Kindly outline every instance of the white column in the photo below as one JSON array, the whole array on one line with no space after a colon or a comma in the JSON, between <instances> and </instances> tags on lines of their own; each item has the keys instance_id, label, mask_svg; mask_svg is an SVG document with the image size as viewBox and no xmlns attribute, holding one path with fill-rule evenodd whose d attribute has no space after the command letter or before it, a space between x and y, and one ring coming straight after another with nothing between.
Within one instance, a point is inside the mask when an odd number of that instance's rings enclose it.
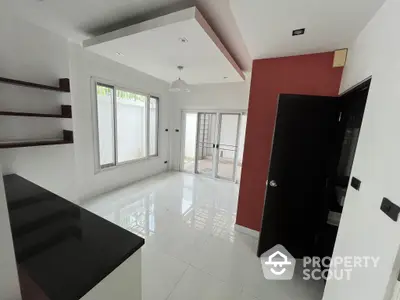
<instances>
[{"instance_id":1,"label":"white column","mask_svg":"<svg viewBox=\"0 0 400 300\"><path fill-rule=\"evenodd\" d=\"M111 273L106 277L97 285L84 296L80 299L83 300L142 300L142 282L141 278L142 274L141 267L141 249L139 249Z\"/></svg>"}]
</instances>

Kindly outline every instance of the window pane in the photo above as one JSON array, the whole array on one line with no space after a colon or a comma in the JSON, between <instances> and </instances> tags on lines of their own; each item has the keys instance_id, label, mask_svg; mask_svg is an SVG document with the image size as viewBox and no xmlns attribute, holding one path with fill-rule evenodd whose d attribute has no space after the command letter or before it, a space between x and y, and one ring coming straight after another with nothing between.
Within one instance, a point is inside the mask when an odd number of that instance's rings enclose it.
<instances>
[{"instance_id":1,"label":"window pane","mask_svg":"<svg viewBox=\"0 0 400 300\"><path fill-rule=\"evenodd\" d=\"M152 156L157 156L158 154L158 98L152 97L150 98L149 109L150 109L149 114L149 155Z\"/></svg>"},{"instance_id":2,"label":"window pane","mask_svg":"<svg viewBox=\"0 0 400 300\"><path fill-rule=\"evenodd\" d=\"M118 163L129 161L136 159L144 158L146 155L146 105L147 97L145 96L132 93L121 90L117 90L117 143Z\"/></svg>"},{"instance_id":3,"label":"window pane","mask_svg":"<svg viewBox=\"0 0 400 300\"><path fill-rule=\"evenodd\" d=\"M99 156L100 164L101 166L110 165L114 165L114 134L113 105L113 88L97 84L96 88L97 92L97 110L98 122Z\"/></svg>"}]
</instances>

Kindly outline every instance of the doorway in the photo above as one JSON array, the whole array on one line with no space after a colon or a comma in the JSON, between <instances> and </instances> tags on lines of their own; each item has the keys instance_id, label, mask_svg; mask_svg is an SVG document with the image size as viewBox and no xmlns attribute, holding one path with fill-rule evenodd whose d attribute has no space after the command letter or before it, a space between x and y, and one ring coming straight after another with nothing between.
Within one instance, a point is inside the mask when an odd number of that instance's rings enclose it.
<instances>
[{"instance_id":1,"label":"doorway","mask_svg":"<svg viewBox=\"0 0 400 300\"><path fill-rule=\"evenodd\" d=\"M238 129L239 131L240 114L226 113L221 113L219 123L219 133L217 147L217 158L216 173L216 177L234 181L236 173L237 162L238 152L239 134Z\"/></svg>"},{"instance_id":2,"label":"doorway","mask_svg":"<svg viewBox=\"0 0 400 300\"><path fill-rule=\"evenodd\" d=\"M184 141L184 145L182 153L181 170L187 172L194 173L195 169L196 147L196 138L198 113L185 113L183 122L185 126L182 128L185 128L184 133L185 138Z\"/></svg>"},{"instance_id":3,"label":"doorway","mask_svg":"<svg viewBox=\"0 0 400 300\"><path fill-rule=\"evenodd\" d=\"M247 124L247 114L243 113L241 116L240 124L239 129L239 137L238 156L237 161L236 180L235 178L236 183L240 183L241 177L243 160L244 146Z\"/></svg>"},{"instance_id":4,"label":"doorway","mask_svg":"<svg viewBox=\"0 0 400 300\"><path fill-rule=\"evenodd\" d=\"M331 97L300 95L279 95L278 110L275 126L265 199L258 250L259 256L277 244L281 244L297 259L301 259L306 256L311 257L332 257L333 251L346 193L349 186L350 176L367 99L371 79L369 78L348 92L338 97Z\"/></svg>"},{"instance_id":5,"label":"doorway","mask_svg":"<svg viewBox=\"0 0 400 300\"><path fill-rule=\"evenodd\" d=\"M196 156L194 173L201 174L210 177L214 177L215 162L216 156L214 151L217 143L216 139L217 139L217 113L198 113L198 129L196 134L197 136L197 149Z\"/></svg>"},{"instance_id":6,"label":"doorway","mask_svg":"<svg viewBox=\"0 0 400 300\"><path fill-rule=\"evenodd\" d=\"M184 128L184 134L182 138L181 164L180 170L186 172L198 174L212 178L217 178L224 179L236 182L237 174L241 169L240 142L245 139L241 135L244 121L246 121L244 112L182 112L182 128Z\"/></svg>"}]
</instances>

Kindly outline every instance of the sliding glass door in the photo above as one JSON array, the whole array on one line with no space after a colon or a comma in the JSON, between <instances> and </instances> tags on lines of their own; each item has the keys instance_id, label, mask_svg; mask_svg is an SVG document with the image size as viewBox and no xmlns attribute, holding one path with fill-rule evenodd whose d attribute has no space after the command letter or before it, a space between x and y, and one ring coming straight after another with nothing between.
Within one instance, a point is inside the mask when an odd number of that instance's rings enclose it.
<instances>
[{"instance_id":1,"label":"sliding glass door","mask_svg":"<svg viewBox=\"0 0 400 300\"><path fill-rule=\"evenodd\" d=\"M183 125L184 129L182 156L181 163L181 171L195 173L204 175L208 177L219 178L235 181L237 171L238 158L239 130L242 114L238 113L192 112L183 114Z\"/></svg>"},{"instance_id":2,"label":"sliding glass door","mask_svg":"<svg viewBox=\"0 0 400 300\"><path fill-rule=\"evenodd\" d=\"M180 171L182 171L191 173L195 173L196 150L197 144L197 133L198 117L198 113L185 113L183 116L183 126L184 130L183 141L183 148L181 152L181 164Z\"/></svg>"},{"instance_id":3,"label":"sliding glass door","mask_svg":"<svg viewBox=\"0 0 400 300\"><path fill-rule=\"evenodd\" d=\"M219 134L217 146L217 154L216 175L217 177L226 179L234 181L237 162L238 150L239 134L238 130L239 128L240 114L235 114L221 113L219 120Z\"/></svg>"},{"instance_id":4,"label":"sliding glass door","mask_svg":"<svg viewBox=\"0 0 400 300\"><path fill-rule=\"evenodd\" d=\"M211 177L215 177L215 161L216 155L215 151L216 145L216 137L217 113L198 113L197 141L197 149L196 156L195 173L202 174Z\"/></svg>"}]
</instances>

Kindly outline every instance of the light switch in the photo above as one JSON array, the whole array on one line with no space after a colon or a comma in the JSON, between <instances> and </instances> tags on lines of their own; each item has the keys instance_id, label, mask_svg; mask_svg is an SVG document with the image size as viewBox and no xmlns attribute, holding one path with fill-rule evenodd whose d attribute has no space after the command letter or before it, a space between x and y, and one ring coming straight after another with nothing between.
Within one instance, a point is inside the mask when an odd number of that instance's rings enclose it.
<instances>
[{"instance_id":1,"label":"light switch","mask_svg":"<svg viewBox=\"0 0 400 300\"><path fill-rule=\"evenodd\" d=\"M400 207L399 207L388 199L387 198L383 198L381 205L381 209L386 215L392 219L392 220L397 222L399 213L400 213Z\"/></svg>"},{"instance_id":2,"label":"light switch","mask_svg":"<svg viewBox=\"0 0 400 300\"><path fill-rule=\"evenodd\" d=\"M351 185L354 189L359 190L360 190L361 182L360 180L354 177L352 177L351 181Z\"/></svg>"}]
</instances>

